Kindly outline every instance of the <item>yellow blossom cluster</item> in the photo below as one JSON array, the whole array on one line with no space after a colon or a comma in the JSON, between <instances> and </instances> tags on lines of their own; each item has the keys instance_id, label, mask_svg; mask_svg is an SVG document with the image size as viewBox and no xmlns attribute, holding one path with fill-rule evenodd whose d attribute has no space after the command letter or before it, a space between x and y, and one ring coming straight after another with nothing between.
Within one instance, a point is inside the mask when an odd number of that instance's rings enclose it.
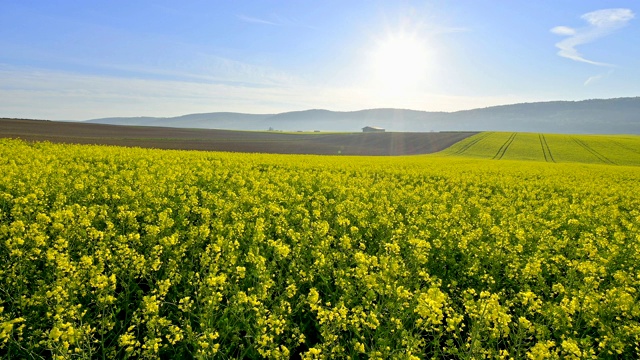
<instances>
[{"instance_id":1,"label":"yellow blossom cluster","mask_svg":"<svg viewBox=\"0 0 640 360\"><path fill-rule=\"evenodd\" d=\"M381 359L482 358L543 359L640 358L640 167L608 165L504 161L434 156L382 158L213 153L37 143L0 139L0 358L94 358L307 359L362 358Z\"/></svg>"}]
</instances>

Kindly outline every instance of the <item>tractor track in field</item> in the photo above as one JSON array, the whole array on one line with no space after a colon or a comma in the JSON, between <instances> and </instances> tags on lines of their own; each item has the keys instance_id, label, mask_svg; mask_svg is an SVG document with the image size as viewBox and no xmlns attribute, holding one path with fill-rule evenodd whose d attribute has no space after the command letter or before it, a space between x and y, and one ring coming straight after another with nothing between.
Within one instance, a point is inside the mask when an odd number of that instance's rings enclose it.
<instances>
[{"instance_id":1,"label":"tractor track in field","mask_svg":"<svg viewBox=\"0 0 640 360\"><path fill-rule=\"evenodd\" d=\"M544 157L546 162L550 161L555 163L556 162L551 152L545 136L543 135L545 134L539 134L539 137Z\"/></svg>"},{"instance_id":2,"label":"tractor track in field","mask_svg":"<svg viewBox=\"0 0 640 360\"><path fill-rule=\"evenodd\" d=\"M640 150L637 149L620 143L617 141L612 140L610 142L619 147L628 151L630 151L637 154L640 154Z\"/></svg>"},{"instance_id":3,"label":"tractor track in field","mask_svg":"<svg viewBox=\"0 0 640 360\"><path fill-rule=\"evenodd\" d=\"M454 153L451 155L461 155L473 146L477 144L479 142L483 140L488 137L491 133L487 132L486 132L479 134L475 139L466 144Z\"/></svg>"},{"instance_id":4,"label":"tractor track in field","mask_svg":"<svg viewBox=\"0 0 640 360\"><path fill-rule=\"evenodd\" d=\"M572 140L585 149L593 155L599 160L607 164L616 165L616 163L610 160L606 157L590 147L589 145L580 140L576 138L572 138Z\"/></svg>"},{"instance_id":5,"label":"tractor track in field","mask_svg":"<svg viewBox=\"0 0 640 360\"><path fill-rule=\"evenodd\" d=\"M512 142L513 142L517 134L516 132L513 132L504 144L499 148L498 152L494 155L493 159L498 160L502 159L503 155L504 156Z\"/></svg>"}]
</instances>

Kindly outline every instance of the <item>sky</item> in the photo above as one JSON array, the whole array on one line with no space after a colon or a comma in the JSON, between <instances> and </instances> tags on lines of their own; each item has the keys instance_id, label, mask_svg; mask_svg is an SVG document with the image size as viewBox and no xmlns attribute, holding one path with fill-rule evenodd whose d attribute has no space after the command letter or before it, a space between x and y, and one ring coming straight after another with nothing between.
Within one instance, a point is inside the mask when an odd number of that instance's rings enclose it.
<instances>
[{"instance_id":1,"label":"sky","mask_svg":"<svg viewBox=\"0 0 640 360\"><path fill-rule=\"evenodd\" d=\"M476 0L444 1L379 1L335 0L228 1L152 0L69 1L0 0L0 117L64 120L83 120L107 117L152 116L166 117L209 112L275 113L313 109L348 111L376 108L400 108L431 111L452 111L525 102L640 96L640 5L639 1L545 0L538 1Z\"/></svg>"}]
</instances>

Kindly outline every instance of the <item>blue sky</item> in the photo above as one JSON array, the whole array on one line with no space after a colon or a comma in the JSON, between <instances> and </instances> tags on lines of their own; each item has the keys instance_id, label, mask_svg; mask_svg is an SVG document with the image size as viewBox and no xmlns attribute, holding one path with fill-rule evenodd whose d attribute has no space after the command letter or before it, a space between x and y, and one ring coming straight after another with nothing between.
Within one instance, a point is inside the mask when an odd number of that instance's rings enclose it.
<instances>
[{"instance_id":1,"label":"blue sky","mask_svg":"<svg viewBox=\"0 0 640 360\"><path fill-rule=\"evenodd\" d=\"M77 120L117 116L174 116L192 113L224 111L252 113L272 113L319 108L342 111L387 107L434 111L451 111L522 102L640 96L640 4L636 1L497 1L475 0L449 1L124 1L62 1L0 0L0 116L62 120Z\"/></svg>"}]
</instances>

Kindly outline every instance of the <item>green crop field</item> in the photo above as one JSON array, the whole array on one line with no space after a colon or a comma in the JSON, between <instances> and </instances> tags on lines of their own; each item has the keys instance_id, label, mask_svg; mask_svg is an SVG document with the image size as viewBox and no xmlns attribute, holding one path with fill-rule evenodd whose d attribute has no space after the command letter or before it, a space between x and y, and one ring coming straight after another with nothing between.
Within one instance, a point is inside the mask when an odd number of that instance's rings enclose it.
<instances>
[{"instance_id":1,"label":"green crop field","mask_svg":"<svg viewBox=\"0 0 640 360\"><path fill-rule=\"evenodd\" d=\"M640 136L622 135L615 136L609 135L571 135L549 134L523 133L484 132L466 139L445 150L440 154L500 160L528 160L552 162L574 162L616 165L640 165Z\"/></svg>"},{"instance_id":2,"label":"green crop field","mask_svg":"<svg viewBox=\"0 0 640 360\"><path fill-rule=\"evenodd\" d=\"M640 357L640 173L639 165L638 138L497 133L480 133L435 156L371 157L279 155L160 150L0 140L0 359L162 358L167 359L481 359L636 359Z\"/></svg>"}]
</instances>

